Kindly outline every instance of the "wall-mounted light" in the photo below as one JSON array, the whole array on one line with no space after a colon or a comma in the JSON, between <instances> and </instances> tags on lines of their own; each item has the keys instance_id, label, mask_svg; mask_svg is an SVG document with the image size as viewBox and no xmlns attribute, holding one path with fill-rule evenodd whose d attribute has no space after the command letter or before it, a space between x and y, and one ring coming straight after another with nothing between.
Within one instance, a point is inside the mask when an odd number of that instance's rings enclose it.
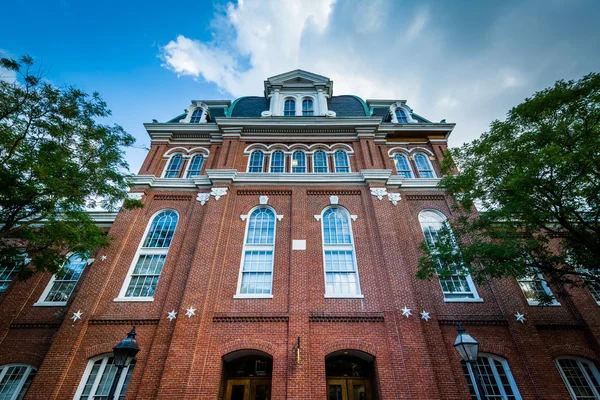
<instances>
[{"instance_id":1,"label":"wall-mounted light","mask_svg":"<svg viewBox=\"0 0 600 400\"><path fill-rule=\"evenodd\" d=\"M297 344L296 348L297 352L297 364L299 364L301 363L300 342L300 336L298 336L297 340Z\"/></svg>"}]
</instances>

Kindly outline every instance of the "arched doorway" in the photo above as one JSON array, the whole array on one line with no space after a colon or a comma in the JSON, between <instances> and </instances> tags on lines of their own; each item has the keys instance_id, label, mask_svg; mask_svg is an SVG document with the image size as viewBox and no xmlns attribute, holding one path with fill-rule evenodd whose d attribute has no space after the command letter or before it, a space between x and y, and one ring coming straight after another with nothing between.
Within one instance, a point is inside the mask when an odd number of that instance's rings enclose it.
<instances>
[{"instance_id":1,"label":"arched doorway","mask_svg":"<svg viewBox=\"0 0 600 400\"><path fill-rule=\"evenodd\" d=\"M374 357L361 351L353 350L344 350L329 354L326 358L327 400L373 400L374 374Z\"/></svg>"},{"instance_id":2,"label":"arched doorway","mask_svg":"<svg viewBox=\"0 0 600 400\"><path fill-rule=\"evenodd\" d=\"M225 392L224 400L270 400L271 396L271 381L273 365L271 356L266 353L255 350L240 350L228 354L223 357L225 386Z\"/></svg>"}]
</instances>

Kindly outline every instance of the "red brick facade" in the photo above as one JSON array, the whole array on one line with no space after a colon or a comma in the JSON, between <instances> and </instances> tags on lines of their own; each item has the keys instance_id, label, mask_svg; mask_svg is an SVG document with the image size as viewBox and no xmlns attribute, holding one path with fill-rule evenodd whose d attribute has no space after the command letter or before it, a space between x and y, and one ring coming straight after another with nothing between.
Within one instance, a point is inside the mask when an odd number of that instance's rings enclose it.
<instances>
[{"instance_id":1,"label":"red brick facade","mask_svg":"<svg viewBox=\"0 0 600 400\"><path fill-rule=\"evenodd\" d=\"M413 125L387 123L377 116L345 120L339 128L335 118L311 117L301 123L280 118L255 119L264 125L259 130L250 119L240 119L236 128L221 122L235 118L217 118L200 129L182 123L146 124L153 141L133 192L143 193L144 209L119 212L109 232L114 239L110 247L101 251L83 274L66 307L34 307L51 276L38 275L26 282L13 282L0 300L0 364L25 363L38 369L25 399L73 399L90 358L110 351L135 324L140 349L126 399L220 399L225 397L224 356L240 350L257 350L272 358L271 399L323 399L327 398L326 356L338 351L360 351L373 357L372 393L379 399L465 399L470 397L458 354L452 347L459 320L480 344L480 351L506 358L522 399L565 399L570 397L553 360L561 356L580 356L600 365L600 307L585 289L567 289L573 296L559 299L561 306L548 307L529 306L516 280L504 279L477 286L482 302L445 302L438 280L416 280L418 247L423 237L417 214L424 209L434 209L451 218L451 200L427 180L399 180L389 149L425 149L437 174L452 124L417 123ZM290 181L291 171L278 175L278 182L267 172L245 179L249 155L245 150L252 143L285 145L342 144L351 146L349 181L332 172L327 180ZM325 298L321 223L317 218L331 203L331 195L355 218L352 225L362 298ZM259 204L259 196L268 196L268 205L283 217L277 221L271 298L236 299L246 222L241 217ZM163 209L174 209L180 217L152 302L116 301L152 215ZM169 159L162 156L174 148L191 149L201 147L209 150L201 175L194 184L191 179L156 179L149 183L148 176L160 177ZM369 189L382 188L402 196L395 206L385 195L380 201ZM211 195L203 206L196 194L210 192L215 186L229 189L220 199ZM292 240L306 240L306 250L292 250ZM525 323L515 321L516 312L525 313ZM430 312L430 321L420 319L420 311ZM186 317L186 308L196 308L195 316ZM70 319L75 311L83 312L81 320ZM172 309L178 313L174 321L166 318ZM408 318L401 314L404 306L413 312ZM299 337L301 341L299 363L296 346ZM290 171L290 156L286 157L286 171ZM279 136L270 133L281 128Z\"/></svg>"}]
</instances>

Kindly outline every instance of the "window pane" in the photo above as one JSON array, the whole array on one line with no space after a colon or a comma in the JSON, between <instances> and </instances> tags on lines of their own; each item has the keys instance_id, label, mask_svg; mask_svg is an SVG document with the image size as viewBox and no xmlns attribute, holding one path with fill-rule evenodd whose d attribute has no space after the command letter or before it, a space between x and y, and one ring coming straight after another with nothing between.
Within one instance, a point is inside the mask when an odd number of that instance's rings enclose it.
<instances>
[{"instance_id":1,"label":"window pane","mask_svg":"<svg viewBox=\"0 0 600 400\"><path fill-rule=\"evenodd\" d=\"M270 294L272 285L272 277L273 255L273 251L246 251L244 255L244 263L240 293L245 294Z\"/></svg>"},{"instance_id":2,"label":"window pane","mask_svg":"<svg viewBox=\"0 0 600 400\"><path fill-rule=\"evenodd\" d=\"M330 208L323 214L323 224L324 244L351 244L351 239L350 228L347 215L343 212L336 208Z\"/></svg>"},{"instance_id":3,"label":"window pane","mask_svg":"<svg viewBox=\"0 0 600 400\"><path fill-rule=\"evenodd\" d=\"M313 172L318 173L327 173L328 171L327 161L327 157L325 152L321 150L317 150L313 155Z\"/></svg>"},{"instance_id":4,"label":"window pane","mask_svg":"<svg viewBox=\"0 0 600 400\"><path fill-rule=\"evenodd\" d=\"M509 400L516 399L519 394L513 391L514 380L506 362L502 362L491 357L480 356L475 364L468 365L461 361L464 374L471 396L472 400L477 400L476 389L469 373L472 367L475 367L481 383L483 391L487 398L491 400L496 399L505 399Z\"/></svg>"},{"instance_id":5,"label":"window pane","mask_svg":"<svg viewBox=\"0 0 600 400\"><path fill-rule=\"evenodd\" d=\"M270 172L275 173L282 173L284 172L285 164L285 157L283 151L276 151L272 153L271 158L271 165Z\"/></svg>"},{"instance_id":6,"label":"window pane","mask_svg":"<svg viewBox=\"0 0 600 400\"><path fill-rule=\"evenodd\" d=\"M350 172L348 156L346 152L342 150L339 150L335 152L334 158L335 164L335 168L336 172L341 173L343 173Z\"/></svg>"},{"instance_id":7,"label":"window pane","mask_svg":"<svg viewBox=\"0 0 600 400\"><path fill-rule=\"evenodd\" d=\"M424 154L419 153L414 156L414 158L420 178L434 178L433 169L428 159Z\"/></svg>"},{"instance_id":8,"label":"window pane","mask_svg":"<svg viewBox=\"0 0 600 400\"><path fill-rule=\"evenodd\" d=\"M0 266L0 296L7 289L11 282L16 276L18 272L19 268L17 266L13 266L12 268L7 267L1 268Z\"/></svg>"},{"instance_id":9,"label":"window pane","mask_svg":"<svg viewBox=\"0 0 600 400\"><path fill-rule=\"evenodd\" d=\"M272 210L267 208L257 208L252 214L249 219L248 226L248 230L246 244L274 244L275 224L275 216Z\"/></svg>"},{"instance_id":10,"label":"window pane","mask_svg":"<svg viewBox=\"0 0 600 400\"><path fill-rule=\"evenodd\" d=\"M61 273L56 274L51 288L44 300L46 302L66 302L69 298L84 269L87 264L87 259L81 258L80 255L74 254L69 259L66 264L62 268Z\"/></svg>"},{"instance_id":11,"label":"window pane","mask_svg":"<svg viewBox=\"0 0 600 400\"><path fill-rule=\"evenodd\" d=\"M395 164L398 175L407 178L412 178L412 172L410 166L410 165L406 156L401 154L396 154L394 157Z\"/></svg>"},{"instance_id":12,"label":"window pane","mask_svg":"<svg viewBox=\"0 0 600 400\"><path fill-rule=\"evenodd\" d=\"M168 210L156 215L150 227L147 235L142 247L149 248L169 248L178 220L178 217L175 211Z\"/></svg>"},{"instance_id":13,"label":"window pane","mask_svg":"<svg viewBox=\"0 0 600 400\"><path fill-rule=\"evenodd\" d=\"M142 254L139 257L131 277L125 297L153 297L166 258L166 254Z\"/></svg>"},{"instance_id":14,"label":"window pane","mask_svg":"<svg viewBox=\"0 0 600 400\"><path fill-rule=\"evenodd\" d=\"M517 280L526 298L530 302L537 302L541 298L548 295L552 295L552 293L547 286L543 277L535 268L532 268L529 274L525 276L518 279Z\"/></svg>"},{"instance_id":15,"label":"window pane","mask_svg":"<svg viewBox=\"0 0 600 400\"><path fill-rule=\"evenodd\" d=\"M582 366L587 364L589 372L597 372L597 369L592 365L585 361L579 361L575 359L564 358L558 360L558 365L562 372L567 385L575 395L575 399L598 399L600 396L598 387L594 388L592 381L587 379Z\"/></svg>"},{"instance_id":16,"label":"window pane","mask_svg":"<svg viewBox=\"0 0 600 400\"><path fill-rule=\"evenodd\" d=\"M200 154L197 154L199 155L195 155L190 161L190 164L187 173L186 177L189 178L200 175L204 160L204 156Z\"/></svg>"},{"instance_id":17,"label":"window pane","mask_svg":"<svg viewBox=\"0 0 600 400\"><path fill-rule=\"evenodd\" d=\"M169 162L165 172L165 178L175 178L179 177L179 173L182 165L183 158L181 154L177 154L172 156Z\"/></svg>"},{"instance_id":18,"label":"window pane","mask_svg":"<svg viewBox=\"0 0 600 400\"><path fill-rule=\"evenodd\" d=\"M191 119L190 118L190 123L200 123L203 112L204 111L200 108L197 108L193 113Z\"/></svg>"},{"instance_id":19,"label":"window pane","mask_svg":"<svg viewBox=\"0 0 600 400\"><path fill-rule=\"evenodd\" d=\"M124 399L135 366L136 360L132 360L131 364L123 370L124 376L117 378L117 368L113 365L114 358L110 355L92 362L93 366L88 377L84 377L86 380L81 396L78 400L108 400L108 395L115 379L123 380L123 384L116 387L115 399ZM95 384L98 385L93 389Z\"/></svg>"},{"instance_id":20,"label":"window pane","mask_svg":"<svg viewBox=\"0 0 600 400\"><path fill-rule=\"evenodd\" d=\"M296 114L295 105L295 101L293 100L286 100L284 104L284 116L295 116Z\"/></svg>"},{"instance_id":21,"label":"window pane","mask_svg":"<svg viewBox=\"0 0 600 400\"><path fill-rule=\"evenodd\" d=\"M313 105L313 101L310 99L304 99L302 102L302 115L305 116L312 116L314 113Z\"/></svg>"},{"instance_id":22,"label":"window pane","mask_svg":"<svg viewBox=\"0 0 600 400\"><path fill-rule=\"evenodd\" d=\"M262 151L253 151L250 157L249 166L248 172L263 172L264 154Z\"/></svg>"},{"instance_id":23,"label":"window pane","mask_svg":"<svg viewBox=\"0 0 600 400\"><path fill-rule=\"evenodd\" d=\"M306 154L302 151L295 151L292 156L292 172L295 173L305 173L306 171Z\"/></svg>"},{"instance_id":24,"label":"window pane","mask_svg":"<svg viewBox=\"0 0 600 400\"><path fill-rule=\"evenodd\" d=\"M408 120L406 115L404 111L400 109L396 109L395 113L397 118L398 123L408 123Z\"/></svg>"}]
</instances>

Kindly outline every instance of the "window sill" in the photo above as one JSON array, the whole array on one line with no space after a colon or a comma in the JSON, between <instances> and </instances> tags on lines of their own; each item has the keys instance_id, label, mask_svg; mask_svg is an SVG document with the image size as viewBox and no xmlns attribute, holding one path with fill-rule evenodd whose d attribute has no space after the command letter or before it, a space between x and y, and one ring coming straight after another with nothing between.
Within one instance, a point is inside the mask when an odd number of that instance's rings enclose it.
<instances>
[{"instance_id":1,"label":"window sill","mask_svg":"<svg viewBox=\"0 0 600 400\"><path fill-rule=\"evenodd\" d=\"M484 302L484 298L444 298L444 302L447 303L480 303Z\"/></svg>"},{"instance_id":2,"label":"window sill","mask_svg":"<svg viewBox=\"0 0 600 400\"><path fill-rule=\"evenodd\" d=\"M59 307L66 306L67 304L67 302L47 302L41 301L43 302L37 302L32 305L38 307Z\"/></svg>"},{"instance_id":3,"label":"window sill","mask_svg":"<svg viewBox=\"0 0 600 400\"><path fill-rule=\"evenodd\" d=\"M555 301L549 304L541 305L540 305L539 301L528 300L528 304L529 306L538 307L545 307L543 306L556 307L561 306L561 304L560 303Z\"/></svg>"},{"instance_id":4,"label":"window sill","mask_svg":"<svg viewBox=\"0 0 600 400\"><path fill-rule=\"evenodd\" d=\"M362 299L365 297L362 295L330 295L326 294L325 293L324 298L329 299Z\"/></svg>"},{"instance_id":5,"label":"window sill","mask_svg":"<svg viewBox=\"0 0 600 400\"><path fill-rule=\"evenodd\" d=\"M151 302L155 299L152 297L119 297L112 300L115 302Z\"/></svg>"},{"instance_id":6,"label":"window sill","mask_svg":"<svg viewBox=\"0 0 600 400\"><path fill-rule=\"evenodd\" d=\"M274 295L260 294L237 294L232 297L235 299L272 299Z\"/></svg>"}]
</instances>

